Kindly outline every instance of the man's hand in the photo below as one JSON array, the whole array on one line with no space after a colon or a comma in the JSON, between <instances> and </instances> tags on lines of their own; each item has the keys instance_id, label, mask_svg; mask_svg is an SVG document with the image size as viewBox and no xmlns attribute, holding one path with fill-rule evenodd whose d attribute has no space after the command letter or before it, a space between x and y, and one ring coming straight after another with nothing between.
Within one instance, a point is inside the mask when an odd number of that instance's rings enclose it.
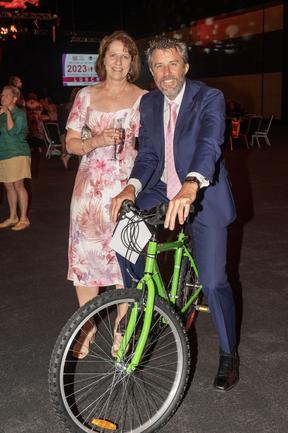
<instances>
[{"instance_id":1,"label":"man's hand","mask_svg":"<svg viewBox=\"0 0 288 433\"><path fill-rule=\"evenodd\" d=\"M118 218L119 211L124 200L130 200L134 202L135 202L135 189L133 185L127 185L123 190L123 191L113 198L112 199L110 210L110 218L113 223L116 223Z\"/></svg>"},{"instance_id":2,"label":"man's hand","mask_svg":"<svg viewBox=\"0 0 288 433\"><path fill-rule=\"evenodd\" d=\"M191 204L195 201L198 189L197 183L187 183L189 182L183 184L181 189L178 193L169 203L168 209L166 215L164 227L169 229L174 231L177 214L178 216L178 220L181 225L184 224L185 219L188 217Z\"/></svg>"}]
</instances>

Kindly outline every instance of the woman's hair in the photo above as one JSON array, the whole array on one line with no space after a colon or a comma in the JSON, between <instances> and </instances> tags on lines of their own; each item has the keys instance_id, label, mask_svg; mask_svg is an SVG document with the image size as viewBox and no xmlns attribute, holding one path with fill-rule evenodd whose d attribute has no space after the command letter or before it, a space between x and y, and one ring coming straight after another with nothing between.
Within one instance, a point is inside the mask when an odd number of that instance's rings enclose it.
<instances>
[{"instance_id":1,"label":"woman's hair","mask_svg":"<svg viewBox=\"0 0 288 433\"><path fill-rule=\"evenodd\" d=\"M150 43L149 44L148 48L145 52L147 57L147 61L150 68L152 67L151 60L153 51L157 49L162 50L176 49L178 51L182 58L184 63L187 64L189 63L189 59L187 46L185 43L173 38L169 38L165 36L160 36L148 42Z\"/></svg>"},{"instance_id":2,"label":"woman's hair","mask_svg":"<svg viewBox=\"0 0 288 433\"><path fill-rule=\"evenodd\" d=\"M108 48L113 41L121 41L131 56L131 64L129 72L127 75L127 80L130 82L134 82L139 78L140 74L140 61L138 49L133 39L125 32L120 30L114 32L110 35L103 38L100 44L99 51L99 55L96 62L96 71L100 79L103 80L106 78L106 69L104 63L105 56Z\"/></svg>"},{"instance_id":3,"label":"woman's hair","mask_svg":"<svg viewBox=\"0 0 288 433\"><path fill-rule=\"evenodd\" d=\"M20 96L20 90L15 86L11 85L7 85L3 87L2 91L7 89L11 91L12 95L18 99Z\"/></svg>"}]
</instances>

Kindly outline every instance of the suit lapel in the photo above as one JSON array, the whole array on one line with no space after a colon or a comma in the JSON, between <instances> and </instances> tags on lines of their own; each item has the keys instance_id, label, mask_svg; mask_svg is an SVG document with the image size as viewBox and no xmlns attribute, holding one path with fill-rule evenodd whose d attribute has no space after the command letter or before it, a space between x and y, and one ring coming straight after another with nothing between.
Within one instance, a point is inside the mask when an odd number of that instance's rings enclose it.
<instances>
[{"instance_id":1,"label":"suit lapel","mask_svg":"<svg viewBox=\"0 0 288 433\"><path fill-rule=\"evenodd\" d=\"M177 120L174 135L174 142L176 146L179 141L179 137L184 126L187 121L187 117L189 120L193 114L193 110L196 109L196 97L199 91L200 87L198 84L188 79L186 81L186 86L182 101L177 118Z\"/></svg>"}]
</instances>

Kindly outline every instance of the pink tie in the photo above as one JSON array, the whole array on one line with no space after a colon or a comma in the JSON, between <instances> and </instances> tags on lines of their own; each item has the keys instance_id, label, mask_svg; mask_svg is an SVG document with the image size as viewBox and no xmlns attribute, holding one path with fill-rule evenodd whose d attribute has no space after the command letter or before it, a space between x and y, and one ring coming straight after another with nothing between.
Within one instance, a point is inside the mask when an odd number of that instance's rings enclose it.
<instances>
[{"instance_id":1,"label":"pink tie","mask_svg":"<svg viewBox=\"0 0 288 433\"><path fill-rule=\"evenodd\" d=\"M166 153L167 185L167 197L170 199L174 198L177 193L178 193L182 186L179 179L175 168L174 153L173 144L174 132L176 123L177 115L177 110L178 104L174 102L169 102L169 119L167 127L165 149Z\"/></svg>"}]
</instances>

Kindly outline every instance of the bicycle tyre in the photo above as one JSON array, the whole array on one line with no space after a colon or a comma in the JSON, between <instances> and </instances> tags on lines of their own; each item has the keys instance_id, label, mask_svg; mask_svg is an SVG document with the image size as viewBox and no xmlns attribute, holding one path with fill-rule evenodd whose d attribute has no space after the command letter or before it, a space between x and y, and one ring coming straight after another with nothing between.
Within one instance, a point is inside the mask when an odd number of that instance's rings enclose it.
<instances>
[{"instance_id":1,"label":"bicycle tyre","mask_svg":"<svg viewBox=\"0 0 288 433\"><path fill-rule=\"evenodd\" d=\"M178 285L177 292L176 305L180 311L192 295L195 290L196 290L199 283L195 272L191 266L189 260L187 256L183 256L182 259L180 268ZM195 321L198 315L198 310L197 312L196 306L201 303L202 295L201 291L200 294L193 302L185 313L181 315L183 321L185 325L185 329L188 330L192 325Z\"/></svg>"},{"instance_id":2,"label":"bicycle tyre","mask_svg":"<svg viewBox=\"0 0 288 433\"><path fill-rule=\"evenodd\" d=\"M48 378L50 398L59 419L69 432L78 433L100 432L105 433L111 430L91 426L91 419L96 418L108 420L117 426L117 431L124 433L151 433L166 424L181 403L188 382L190 367L190 351L188 339L181 321L176 313L168 303L158 298L155 299L152 324L148 340L138 368L130 374L125 374L125 366L131 358L137 339L137 329L140 325L143 312L139 312L136 330L125 358L120 364L111 356L113 322L117 305L124 303L132 306L136 303L145 307L142 291L129 289L119 289L104 293L86 304L74 313L60 333L53 350L50 361ZM98 327L95 341L90 348L88 356L81 360L71 357L71 349L79 331L85 324L93 319ZM109 398L105 397L108 389Z\"/></svg>"}]
</instances>

